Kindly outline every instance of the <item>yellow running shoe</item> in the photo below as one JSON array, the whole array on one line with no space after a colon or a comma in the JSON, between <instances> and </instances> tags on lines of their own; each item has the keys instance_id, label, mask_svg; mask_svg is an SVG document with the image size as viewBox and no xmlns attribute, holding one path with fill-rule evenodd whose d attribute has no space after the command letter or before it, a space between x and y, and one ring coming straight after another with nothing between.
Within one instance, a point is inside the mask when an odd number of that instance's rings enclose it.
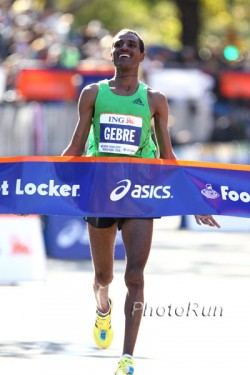
<instances>
[{"instance_id":1,"label":"yellow running shoe","mask_svg":"<svg viewBox=\"0 0 250 375\"><path fill-rule=\"evenodd\" d=\"M108 348L111 344L113 339L113 330L111 326L111 321L112 303L111 299L109 299L109 303L110 307L109 313L106 315L100 315L100 312L96 311L96 318L93 335L94 333L94 340L96 344L99 348L104 349Z\"/></svg>"},{"instance_id":2,"label":"yellow running shoe","mask_svg":"<svg viewBox=\"0 0 250 375\"><path fill-rule=\"evenodd\" d=\"M118 364L117 371L116 369L115 375L125 375L123 374L129 375L127 374L132 375L134 372L134 361L132 357L124 355L125 356L122 356Z\"/></svg>"}]
</instances>

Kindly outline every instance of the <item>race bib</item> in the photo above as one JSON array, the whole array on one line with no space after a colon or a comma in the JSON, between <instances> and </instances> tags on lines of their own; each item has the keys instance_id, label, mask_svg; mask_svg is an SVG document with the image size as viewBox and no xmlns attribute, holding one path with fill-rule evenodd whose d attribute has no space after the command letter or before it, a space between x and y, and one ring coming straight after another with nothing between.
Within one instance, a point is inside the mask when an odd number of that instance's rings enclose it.
<instances>
[{"instance_id":1,"label":"race bib","mask_svg":"<svg viewBox=\"0 0 250 375\"><path fill-rule=\"evenodd\" d=\"M137 116L118 114L112 114L106 113L100 115L100 133L99 152L122 154L130 155L135 154L139 147L142 129L142 118Z\"/></svg>"}]
</instances>

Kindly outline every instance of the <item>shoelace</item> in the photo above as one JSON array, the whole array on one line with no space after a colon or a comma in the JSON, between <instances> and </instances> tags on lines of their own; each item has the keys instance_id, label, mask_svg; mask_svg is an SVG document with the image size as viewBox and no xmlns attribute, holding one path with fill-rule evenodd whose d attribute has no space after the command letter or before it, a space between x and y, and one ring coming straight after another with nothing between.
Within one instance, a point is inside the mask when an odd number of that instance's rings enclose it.
<instances>
[{"instance_id":1,"label":"shoelace","mask_svg":"<svg viewBox=\"0 0 250 375\"><path fill-rule=\"evenodd\" d=\"M110 314L107 314L109 315L103 317L98 315L96 317L96 326L99 328L97 329L104 330L108 330L110 327Z\"/></svg>"},{"instance_id":2,"label":"shoelace","mask_svg":"<svg viewBox=\"0 0 250 375\"><path fill-rule=\"evenodd\" d=\"M120 363L120 368L128 374L133 374L134 370L133 363L133 361L129 359L123 359Z\"/></svg>"}]
</instances>

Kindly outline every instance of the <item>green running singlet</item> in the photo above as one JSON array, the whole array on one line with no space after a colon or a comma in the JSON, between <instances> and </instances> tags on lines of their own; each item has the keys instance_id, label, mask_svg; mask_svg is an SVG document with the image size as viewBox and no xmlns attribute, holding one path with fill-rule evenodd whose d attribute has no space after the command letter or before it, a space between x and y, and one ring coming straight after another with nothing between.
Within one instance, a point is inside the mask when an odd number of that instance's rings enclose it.
<instances>
[{"instance_id":1,"label":"green running singlet","mask_svg":"<svg viewBox=\"0 0 250 375\"><path fill-rule=\"evenodd\" d=\"M132 96L121 96L115 94L110 90L108 80L99 81L99 88L95 104L95 111L93 116L91 129L88 140L89 144L87 154L87 156L126 156L146 158L156 158L158 153L156 144L153 139L154 135L151 126L151 114L148 102L148 86L140 82L137 90Z\"/></svg>"}]
</instances>

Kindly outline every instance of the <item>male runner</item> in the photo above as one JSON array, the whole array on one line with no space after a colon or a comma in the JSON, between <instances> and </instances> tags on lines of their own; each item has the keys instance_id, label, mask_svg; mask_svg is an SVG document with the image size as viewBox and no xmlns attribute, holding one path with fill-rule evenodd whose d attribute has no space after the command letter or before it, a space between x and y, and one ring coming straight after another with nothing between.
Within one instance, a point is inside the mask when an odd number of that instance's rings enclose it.
<instances>
[{"instance_id":1,"label":"male runner","mask_svg":"<svg viewBox=\"0 0 250 375\"><path fill-rule=\"evenodd\" d=\"M153 90L138 80L139 65L145 59L144 43L140 36L133 30L124 29L114 36L112 47L111 57L115 67L115 74L112 79L89 85L83 89L79 99L79 118L71 142L62 155L66 156L79 156L84 154L86 143L89 139L88 156L108 156L154 158L175 159L168 130L168 106L166 98L162 93ZM125 283L127 288L125 304L125 330L123 350L115 375L122 374L133 374L134 370L133 354L141 319L141 310L131 314L134 302L144 303L144 270L150 251L153 228L153 218L142 219L138 218L87 218L94 272L94 290L97 306L94 338L97 345L101 348L108 348L111 344L113 337L113 331L111 325L111 318L112 304L109 295L109 286L113 278L114 252L114 247L117 230L121 229L126 255ZM196 215L197 223L220 227L211 215ZM119 116L124 122L132 124L124 127L122 137L120 128L116 122L107 122L110 114ZM118 133L115 150L107 135L110 131L115 137ZM131 125L136 122L136 126Z\"/></svg>"}]
</instances>

